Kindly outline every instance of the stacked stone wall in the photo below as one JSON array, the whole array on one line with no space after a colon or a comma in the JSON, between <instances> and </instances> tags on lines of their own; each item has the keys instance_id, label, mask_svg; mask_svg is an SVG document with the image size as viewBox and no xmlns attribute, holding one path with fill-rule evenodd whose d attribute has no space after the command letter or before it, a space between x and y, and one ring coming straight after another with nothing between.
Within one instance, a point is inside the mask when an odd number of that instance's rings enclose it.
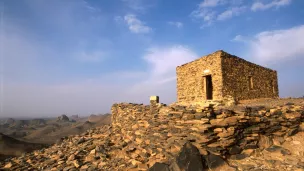
<instances>
[{"instance_id":1,"label":"stacked stone wall","mask_svg":"<svg viewBox=\"0 0 304 171\"><path fill-rule=\"evenodd\" d=\"M208 75L212 75L213 93L213 99L222 99L222 80L220 51L214 53L204 57L198 59L192 62L183 65L176 68L177 78L177 98L178 102L200 102L206 100L206 96L205 81L204 76Z\"/></svg>"},{"instance_id":2,"label":"stacked stone wall","mask_svg":"<svg viewBox=\"0 0 304 171\"><path fill-rule=\"evenodd\" d=\"M196 103L205 102L207 99L206 94L206 80L205 76L210 75L212 76L213 95L212 100L223 100L232 97L235 99L240 100L264 98L275 98L279 97L278 83L276 71L263 67L247 61L238 57L231 55L223 51L218 51L183 65L176 68L177 78L177 101L179 104ZM249 84L252 83L252 86Z\"/></svg>"},{"instance_id":3,"label":"stacked stone wall","mask_svg":"<svg viewBox=\"0 0 304 171\"><path fill-rule=\"evenodd\" d=\"M170 163L174 158L185 143L190 142L197 147L202 155L212 153L220 155L224 157L237 155L246 149L254 149L260 147L259 143L262 137L280 138L295 134L299 129L300 124L304 121L304 107L292 105L284 106L268 109L264 107L244 108L236 110L218 109L211 106L202 108L201 107L172 105L168 106L161 104L152 106L139 104L133 104L121 103L112 105L112 127L121 131L122 140L126 143L131 144L135 147L121 156L130 156L133 160L147 163L150 167L156 162L161 162ZM146 158L149 154L148 161L141 161L140 158Z\"/></svg>"},{"instance_id":4,"label":"stacked stone wall","mask_svg":"<svg viewBox=\"0 0 304 171\"><path fill-rule=\"evenodd\" d=\"M223 97L231 96L239 100L249 99L266 98L276 98L279 96L278 87L277 72L273 70L266 68L260 66L246 61L243 59L231 55L227 53L222 53L223 87L222 92L223 90ZM250 88L250 76L252 79L253 89Z\"/></svg>"}]
</instances>

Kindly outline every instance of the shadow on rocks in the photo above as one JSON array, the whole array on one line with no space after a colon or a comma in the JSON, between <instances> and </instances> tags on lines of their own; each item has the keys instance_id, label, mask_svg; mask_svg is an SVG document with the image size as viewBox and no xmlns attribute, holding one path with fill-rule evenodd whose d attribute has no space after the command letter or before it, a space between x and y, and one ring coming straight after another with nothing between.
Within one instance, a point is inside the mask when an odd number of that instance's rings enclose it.
<instances>
[{"instance_id":1,"label":"shadow on rocks","mask_svg":"<svg viewBox=\"0 0 304 171\"><path fill-rule=\"evenodd\" d=\"M214 169L225 164L225 160L220 157L220 156L209 153L208 155L202 156L197 148L189 142L186 142L183 147L174 161L169 165L167 165L163 163L156 163L148 170L151 171L202 171L212 169Z\"/></svg>"}]
</instances>

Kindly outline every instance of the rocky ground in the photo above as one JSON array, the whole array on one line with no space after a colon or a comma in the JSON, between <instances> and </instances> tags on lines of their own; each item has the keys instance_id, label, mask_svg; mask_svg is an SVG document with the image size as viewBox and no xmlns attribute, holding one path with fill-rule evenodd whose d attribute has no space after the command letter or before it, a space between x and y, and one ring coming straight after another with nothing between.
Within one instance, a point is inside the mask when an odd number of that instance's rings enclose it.
<instances>
[{"instance_id":1,"label":"rocky ground","mask_svg":"<svg viewBox=\"0 0 304 171\"><path fill-rule=\"evenodd\" d=\"M150 156L154 156L152 151L139 151L132 143L127 144L121 140L120 135L115 133L118 130L114 130L109 126L102 127L90 130L83 134L78 136L73 136L67 137L57 144L45 149L26 154L18 158L13 158L4 162L0 163L0 168L11 170L82 170L148 170L148 165L138 164L139 161L131 159L131 156L137 155L143 161L147 160ZM202 159L198 157L199 159L205 161L200 165L196 162L197 158L193 157L193 151L189 154L182 149L176 157L175 164L183 165L184 161L180 161L181 157L192 162L193 168L202 168L203 170L224 171L281 171L289 170L294 171L304 171L304 132L300 132L286 139L275 139L273 140L265 138L259 149L253 150L246 150L237 156L225 159L211 153L205 155ZM158 166L158 169L173 168L173 165L169 166L169 162ZM151 166L150 170L156 169Z\"/></svg>"},{"instance_id":2,"label":"rocky ground","mask_svg":"<svg viewBox=\"0 0 304 171\"><path fill-rule=\"evenodd\" d=\"M118 134L119 130L115 130L110 126L105 126L90 130L81 135L66 137L59 143L52 146L52 147L30 153L18 158L13 158L4 162L0 163L0 168L11 170L147 170L149 166L151 170L156 169L151 166L140 163L136 160L132 159L132 156L137 156L141 161L145 161L149 157L154 155L152 151L145 151L139 150L131 143L128 144L121 140L121 136ZM299 132L293 136L283 139L275 139L273 140L265 138L259 149L253 150L245 150L239 155L225 159L219 156L213 155L210 153L201 159L208 164L198 166L196 159L191 156L193 152L184 158L191 160L195 168L201 167L203 170L224 171L240 171L244 170L261 171L284 171L288 170L295 171L304 171L304 132ZM182 166L183 162L178 160L184 152L181 151L176 157L176 162ZM159 166L157 170L169 167L170 162Z\"/></svg>"},{"instance_id":3,"label":"rocky ground","mask_svg":"<svg viewBox=\"0 0 304 171\"><path fill-rule=\"evenodd\" d=\"M192 139L181 138L175 139L173 135L169 135L165 123L157 123L134 120L131 122L135 122L134 129L139 129L139 127L146 127L152 124L157 124L152 127L153 130L146 130L146 133L153 133L154 136L149 139L137 138L145 136L139 131L133 131L122 132L121 128L113 125L107 125L89 130L82 134L69 136L63 138L51 147L24 154L21 157L8 159L0 163L0 168L7 170L62 170L66 171L71 170L127 170L131 171L139 170L162 171L198 171L202 170L221 171L284 171L288 170L295 171L304 171L304 123L297 127L297 131L287 132L286 136L273 136L273 138L260 134L251 133L248 138L258 137L258 141L257 148L249 148L242 151L238 148L229 148L229 155L224 156L204 148L198 149ZM292 121L303 116L303 106L301 101L299 106L290 105L279 109L283 111L294 110L292 113L284 113L284 117ZM218 132L217 136L229 134L219 126L226 124L214 122L221 120L225 121L233 116L226 118L225 114L221 114L210 120L210 124L212 130ZM277 121L284 122L277 109L270 112L265 110L261 118L278 117ZM178 112L171 112L171 115L178 116ZM188 114L181 118L190 119ZM182 123L194 124L186 121L182 121ZM163 142L168 145L158 145ZM285 131L275 132L280 134ZM289 103L285 101L281 104Z\"/></svg>"},{"instance_id":4,"label":"rocky ground","mask_svg":"<svg viewBox=\"0 0 304 171\"><path fill-rule=\"evenodd\" d=\"M256 171L258 170L262 171L263 170L274 171L281 170L300 171L304 171L304 132L299 132L299 133L286 139L276 139L272 140L266 138L267 140L263 142L259 149L253 150L248 150L243 152L244 155L240 155L239 158L228 158L228 162L230 166L235 167L239 170L252 170Z\"/></svg>"},{"instance_id":5,"label":"rocky ground","mask_svg":"<svg viewBox=\"0 0 304 171\"><path fill-rule=\"evenodd\" d=\"M304 98L279 98L277 99L264 99L246 100L240 101L238 105L236 106L264 106L269 107L282 106L288 104L300 105L304 105Z\"/></svg>"}]
</instances>

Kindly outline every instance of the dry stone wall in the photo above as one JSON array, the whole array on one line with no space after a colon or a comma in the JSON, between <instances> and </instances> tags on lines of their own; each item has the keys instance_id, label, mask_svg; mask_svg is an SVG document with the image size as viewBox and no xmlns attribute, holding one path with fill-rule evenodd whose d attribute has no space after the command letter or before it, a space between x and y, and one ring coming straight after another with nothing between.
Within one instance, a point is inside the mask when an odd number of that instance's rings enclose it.
<instances>
[{"instance_id":1,"label":"dry stone wall","mask_svg":"<svg viewBox=\"0 0 304 171\"><path fill-rule=\"evenodd\" d=\"M218 51L214 53L204 57L198 59L194 61L183 65L176 68L177 78L177 96L178 102L200 102L206 100L206 92L205 81L204 76L208 75L212 75L213 93L213 99L221 99L222 95L222 86L221 59L220 57L221 51Z\"/></svg>"},{"instance_id":2,"label":"dry stone wall","mask_svg":"<svg viewBox=\"0 0 304 171\"><path fill-rule=\"evenodd\" d=\"M177 78L177 100L179 104L204 103L207 99L206 76L211 75L213 88L212 93L212 100L224 100L231 97L238 100L265 98L277 98L279 95L277 75L276 71L260 66L237 57L220 50L191 62L183 65L176 68Z\"/></svg>"},{"instance_id":3,"label":"dry stone wall","mask_svg":"<svg viewBox=\"0 0 304 171\"><path fill-rule=\"evenodd\" d=\"M134 144L134 149L130 149L128 154L133 160L143 162L141 158L147 157L145 162L150 168L155 162L166 163L170 163L178 153L182 147L186 142L190 142L197 147L202 155L206 155L210 153L216 154L225 157L229 156L233 157L242 152L242 150L258 148L263 142L263 138L268 137L277 139L295 134L299 130L299 126L304 120L304 106L294 106L296 105L279 106L275 108L268 109L264 107L244 108L236 110L218 109L211 106L205 107L185 106L175 105L167 106L163 104L149 105L122 103L112 105L112 127L121 131L122 140L129 144Z\"/></svg>"},{"instance_id":4,"label":"dry stone wall","mask_svg":"<svg viewBox=\"0 0 304 171\"><path fill-rule=\"evenodd\" d=\"M278 89L277 72L273 70L248 62L243 59L231 55L227 53L223 52L222 54L223 84L223 89L222 89L224 97L231 96L239 100L249 99L266 98L274 98L278 97ZM252 80L252 90L250 87L250 76Z\"/></svg>"}]
</instances>

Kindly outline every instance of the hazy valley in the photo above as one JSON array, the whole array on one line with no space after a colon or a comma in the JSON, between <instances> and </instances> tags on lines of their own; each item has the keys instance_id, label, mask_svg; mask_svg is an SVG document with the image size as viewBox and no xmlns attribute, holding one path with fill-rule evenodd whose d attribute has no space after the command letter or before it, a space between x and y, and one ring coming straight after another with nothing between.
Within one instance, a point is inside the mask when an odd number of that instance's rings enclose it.
<instances>
[{"instance_id":1,"label":"hazy valley","mask_svg":"<svg viewBox=\"0 0 304 171\"><path fill-rule=\"evenodd\" d=\"M21 156L23 153L28 152L48 146L60 141L61 138L66 136L73 135L81 134L89 129L104 125L110 124L111 119L109 114L91 115L88 117L78 117L78 115L75 115L68 117L65 115L60 116L56 118L27 119L21 118L4 118L0 119L0 161L8 157L17 156Z\"/></svg>"}]
</instances>

